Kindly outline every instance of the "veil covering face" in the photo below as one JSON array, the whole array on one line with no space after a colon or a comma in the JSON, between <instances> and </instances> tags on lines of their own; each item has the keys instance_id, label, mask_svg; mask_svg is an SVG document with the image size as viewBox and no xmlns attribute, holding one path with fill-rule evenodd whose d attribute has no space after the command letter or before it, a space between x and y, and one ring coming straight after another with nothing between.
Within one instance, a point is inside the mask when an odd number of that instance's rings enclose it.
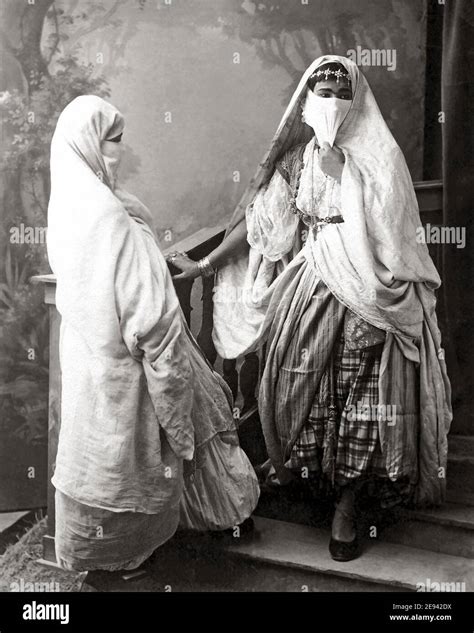
<instances>
[{"instance_id":1,"label":"veil covering face","mask_svg":"<svg viewBox=\"0 0 474 633\"><path fill-rule=\"evenodd\" d=\"M421 222L414 188L404 157L382 116L367 81L354 62L342 56L326 55L315 60L304 74L283 116L269 149L234 212L228 228L228 234L241 222L258 192L271 178L277 162L288 149L310 140L314 132L302 121L301 114L308 89L307 81L319 66L331 62L341 63L350 75L353 97L351 107L336 136L336 145L344 152L345 162L341 180L341 212L345 223L325 227L316 240L310 232L304 252L314 267L317 274L341 303L373 325L383 330L396 333L405 341L406 349L417 355L410 342L420 337L423 318L423 307L418 294L423 294L423 301L434 309L434 291L441 283L425 243L419 243L416 238ZM233 345L227 344L234 335L229 329L228 313L243 310L242 317L259 324L271 293L254 301L248 287L248 253L243 253L218 272L214 316L215 325L214 340L219 353L225 357L234 357L254 347L261 333L258 328L244 340ZM228 290L232 286L239 288L234 306ZM420 284L418 293L412 282Z\"/></svg>"},{"instance_id":2,"label":"veil covering face","mask_svg":"<svg viewBox=\"0 0 474 633\"><path fill-rule=\"evenodd\" d=\"M56 304L61 317L60 348L61 374L61 429L53 483L58 490L80 503L114 511L128 511L155 514L165 511L176 513L182 490L182 460L192 460L196 449L218 433L234 428L228 400L217 375L205 369L203 356L189 337L169 271L154 234L151 213L136 197L114 186L113 174L108 173L100 143L121 133L124 125L123 117L115 107L96 96L80 96L73 100L60 115L51 146L51 194L48 211L48 254L51 267L57 278ZM201 390L193 388L195 375L200 375Z\"/></svg>"},{"instance_id":3,"label":"veil covering face","mask_svg":"<svg viewBox=\"0 0 474 633\"><path fill-rule=\"evenodd\" d=\"M213 340L218 353L224 358L234 358L259 348L273 334L272 321L284 303L287 307L293 299L285 294L302 265L308 265L338 301L367 322L386 332L379 382L379 405L392 403L391 390L399 378L395 374L396 363L389 362L395 354L416 364L419 368L420 385L419 480L417 499L421 502L439 502L444 495L445 481L439 473L446 469L447 449L446 437L451 420L450 386L441 349L441 339L435 315L435 290L441 282L425 243L416 240L421 222L412 180L403 155L384 120L366 79L351 60L341 56L325 55L315 60L304 74L283 116L269 148L233 214L227 235L246 218L248 228L253 220L253 203L260 191L267 187L275 171L277 163L289 149L311 140L314 132L302 120L301 115L309 78L319 66L331 62L342 64L351 77L352 104L337 133L335 144L342 150L345 160L340 184L341 198L340 212L345 222L325 226L316 236L311 230L304 246L290 261L286 252L282 252L280 261L271 261L255 249L249 236L250 247L234 257L218 271L214 299L214 321ZM405 426L379 424L380 436L389 473L404 459L400 451ZM289 244L272 225L272 238L276 243Z\"/></svg>"}]
</instances>

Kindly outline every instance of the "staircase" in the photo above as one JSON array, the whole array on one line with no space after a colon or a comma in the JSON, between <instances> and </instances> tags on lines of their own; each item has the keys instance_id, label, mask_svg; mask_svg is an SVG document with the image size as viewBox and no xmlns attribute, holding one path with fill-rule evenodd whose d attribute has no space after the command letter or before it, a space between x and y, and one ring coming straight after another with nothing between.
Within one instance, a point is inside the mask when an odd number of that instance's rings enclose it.
<instances>
[{"instance_id":1,"label":"staircase","mask_svg":"<svg viewBox=\"0 0 474 633\"><path fill-rule=\"evenodd\" d=\"M222 540L206 536L173 539L157 551L155 559L146 574L134 580L125 581L123 576L112 580L110 575L94 572L89 574L85 585L97 591L245 591L309 592L346 591L416 592L422 583L449 583L443 587L469 591L474 590L474 561L471 542L471 556L449 554L431 549L426 541L421 548L417 537L402 531L395 536L386 533L380 540L365 539L363 556L346 564L332 561L327 548L331 530L256 516L255 520L256 532L250 538ZM469 522L469 528L457 527L454 520L446 527L453 542L460 530L470 531L472 540L474 533L474 522ZM443 539L437 535L437 520L433 518L429 533L435 548ZM412 528L425 523L424 519L410 519L416 523Z\"/></svg>"},{"instance_id":2,"label":"staircase","mask_svg":"<svg viewBox=\"0 0 474 633\"><path fill-rule=\"evenodd\" d=\"M222 547L228 556L238 560L243 567L252 569L254 575L260 569L260 590L367 591L421 591L420 583L431 583L431 590L437 587L432 583L445 583L444 590L474 591L474 438L469 436L451 436L449 440L448 483L447 501L441 508L420 510L399 510L377 523L372 516L364 516L362 532L363 552L361 557L348 563L339 563L332 560L328 552L330 533L330 513L324 518L329 508L314 509L313 517L308 517L307 511L295 501L279 499L280 510L276 512L262 499L256 517L257 537L247 542L236 541ZM318 513L323 516L318 525L314 518Z\"/></svg>"},{"instance_id":3,"label":"staircase","mask_svg":"<svg viewBox=\"0 0 474 633\"><path fill-rule=\"evenodd\" d=\"M339 563L332 560L328 552L332 509L328 504L310 508L308 504L289 495L263 495L255 516L256 531L251 537L222 539L211 536L177 536L159 550L146 575L130 583L120 579L111 587L110 578L100 574L90 574L87 583L97 591L319 591L367 591L414 592L420 590L420 582L431 591L438 589L434 583L444 583L444 590L474 591L474 459L471 452L472 438L451 437L448 477L456 470L455 485L449 487L448 501L442 508L416 511L400 510L381 521L368 514L363 517L362 537L363 553L358 559L347 563Z\"/></svg>"},{"instance_id":4,"label":"staircase","mask_svg":"<svg viewBox=\"0 0 474 633\"><path fill-rule=\"evenodd\" d=\"M447 501L443 507L430 510L407 511L402 513L398 522L384 530L383 538L391 542L429 551L470 559L474 567L474 436L449 436L449 447Z\"/></svg>"},{"instance_id":5,"label":"staircase","mask_svg":"<svg viewBox=\"0 0 474 633\"><path fill-rule=\"evenodd\" d=\"M448 459L448 499L463 504L474 506L474 436L453 435L448 437L449 444Z\"/></svg>"},{"instance_id":6,"label":"staircase","mask_svg":"<svg viewBox=\"0 0 474 633\"><path fill-rule=\"evenodd\" d=\"M251 569L254 575L260 570L260 590L286 591L416 591L427 585L435 587L434 583L444 583L444 590L474 591L474 504L449 501L440 509L399 512L393 523L380 528L376 538L369 538L370 531L366 528L362 556L348 563L339 563L332 560L328 552L330 525L317 527L264 517L255 517L257 536L247 542L236 541L222 547L226 554L239 560L242 567ZM370 528L370 520L364 523Z\"/></svg>"},{"instance_id":7,"label":"staircase","mask_svg":"<svg viewBox=\"0 0 474 633\"><path fill-rule=\"evenodd\" d=\"M408 545L401 536L394 541L389 535L378 541L366 542L362 557L348 563L339 563L332 560L328 552L329 530L264 518L256 518L258 537L247 543L237 542L226 547L228 553L254 565L260 564L262 575L262 589L281 591L416 591L419 583L436 582L454 583L465 582L467 591L474 589L474 562L471 548L471 558L432 551L427 547L420 548L408 538ZM474 534L474 523L471 523L471 539Z\"/></svg>"}]
</instances>

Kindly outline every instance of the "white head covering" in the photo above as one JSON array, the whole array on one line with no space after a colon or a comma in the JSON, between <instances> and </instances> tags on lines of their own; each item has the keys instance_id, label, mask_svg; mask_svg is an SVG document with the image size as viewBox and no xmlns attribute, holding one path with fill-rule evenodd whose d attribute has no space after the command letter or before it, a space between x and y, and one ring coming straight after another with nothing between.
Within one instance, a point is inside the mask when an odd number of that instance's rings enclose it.
<instances>
[{"instance_id":1,"label":"white head covering","mask_svg":"<svg viewBox=\"0 0 474 633\"><path fill-rule=\"evenodd\" d=\"M124 118L117 108L99 97L92 95L84 95L76 98L64 109L58 120L51 147L51 180L53 184L49 209L50 219L57 206L58 214L54 221L78 222L79 218L70 217L68 211L71 207L73 190L80 190L84 196L89 191L95 201L94 210L96 216L102 202L108 205L117 205L117 198L123 203L131 217L140 218L152 228L152 217L148 209L134 196L114 186L115 180L101 150L101 142L115 137L121 134L124 128Z\"/></svg>"},{"instance_id":2,"label":"white head covering","mask_svg":"<svg viewBox=\"0 0 474 633\"><path fill-rule=\"evenodd\" d=\"M345 222L326 226L314 238L311 232L304 248L288 266L288 259L277 262L284 271L274 281L275 261L267 258L252 246L249 254L240 254L218 271L216 291L221 291L226 300L214 301L214 326L213 339L220 356L231 358L246 353L261 344L272 327L274 314L286 300L286 309L294 299L284 294L293 277L294 270L304 265L304 259L314 267L316 277L322 280L336 298L365 320L388 333L382 356L379 383L379 404L392 403L391 394L401 377L397 373L403 362L388 362L394 353L419 365L419 402L418 463L419 481L416 494L417 502L438 503L444 495L447 454L446 436L451 422L450 387L443 356L440 350L441 339L436 319L434 289L439 286L440 280L425 244L416 242L416 230L421 224L414 188L404 157L383 119L367 81L352 61L340 56L326 55L315 60L304 74L284 114L268 151L233 214L229 228L229 233L247 215L247 224L255 212L254 201L258 193L272 178L277 162L287 150L310 140L314 133L302 120L302 104L308 90L307 81L318 67L329 62L339 62L350 74L353 99L348 113L337 132L335 143L344 153L345 162L341 180L341 213ZM389 425L383 424L379 426L381 441L390 464L397 464L401 457L399 435L406 428L403 424ZM258 286L257 301L252 301L253 291L258 284L266 285L266 292ZM275 224L270 217L270 238L274 238ZM226 289L231 287L242 292L227 293ZM286 241L275 236L275 244ZM285 221L279 224L285 231Z\"/></svg>"},{"instance_id":3,"label":"white head covering","mask_svg":"<svg viewBox=\"0 0 474 633\"><path fill-rule=\"evenodd\" d=\"M342 56L326 55L315 60L304 74L285 112L263 161L235 210L229 226L229 232L244 218L247 206L252 202L259 189L271 178L277 161L286 150L310 139L314 133L302 120L302 109L308 89L307 82L318 67L329 62L341 63L350 75L353 99L347 115L338 130L335 143L344 153L345 163L341 181L341 212L345 223L326 226L316 240L309 238L305 250L318 275L340 301L373 325L411 340L420 336L423 317L422 307L411 282L423 283L426 291L425 298L434 309L434 290L441 283L425 243L416 242L417 229L421 224L415 192L404 157L382 116L367 81L354 62ZM228 267L223 267L218 276L218 284L239 283ZM217 324L221 315L216 313Z\"/></svg>"},{"instance_id":4,"label":"white head covering","mask_svg":"<svg viewBox=\"0 0 474 633\"><path fill-rule=\"evenodd\" d=\"M132 195L114 188L114 182L101 151L101 142L119 135L124 125L122 114L110 104L96 96L80 96L72 101L60 115L51 146L51 194L48 211L48 254L51 267L57 278L56 304L61 317L60 351L61 371L61 427L55 473L52 483L61 491L77 501L97 507L155 513L177 503L182 485L179 459L192 457L194 449L194 431L191 417L193 379L181 310L166 263L157 245L149 211ZM165 468L168 464L173 470L172 482L166 478Z\"/></svg>"}]
</instances>

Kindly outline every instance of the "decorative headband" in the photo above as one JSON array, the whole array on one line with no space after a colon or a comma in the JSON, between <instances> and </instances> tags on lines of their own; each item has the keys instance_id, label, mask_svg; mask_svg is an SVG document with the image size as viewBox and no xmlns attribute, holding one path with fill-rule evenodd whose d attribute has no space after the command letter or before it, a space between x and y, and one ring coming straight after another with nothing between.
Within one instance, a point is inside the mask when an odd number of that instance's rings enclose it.
<instances>
[{"instance_id":1,"label":"decorative headband","mask_svg":"<svg viewBox=\"0 0 474 633\"><path fill-rule=\"evenodd\" d=\"M328 80L328 76L332 75L336 77L337 82L338 84L341 78L346 80L351 84L350 74L346 73L339 69L338 70L326 69L324 70L320 70L315 72L311 75L310 79L324 75L326 80Z\"/></svg>"}]
</instances>

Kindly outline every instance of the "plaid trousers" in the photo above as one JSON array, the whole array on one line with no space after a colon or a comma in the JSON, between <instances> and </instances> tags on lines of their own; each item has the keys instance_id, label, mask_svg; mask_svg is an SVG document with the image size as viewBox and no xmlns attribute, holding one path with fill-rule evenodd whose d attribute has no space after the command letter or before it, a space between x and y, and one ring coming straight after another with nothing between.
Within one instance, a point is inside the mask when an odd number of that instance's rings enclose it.
<instances>
[{"instance_id":1,"label":"plaid trousers","mask_svg":"<svg viewBox=\"0 0 474 633\"><path fill-rule=\"evenodd\" d=\"M328 364L313 402L310 415L302 429L285 466L297 470L305 467L314 474L324 474L338 484L343 485L362 476L371 476L388 477L380 448L377 415L379 367L383 344L379 344L370 348L351 350L346 345L342 334L333 353L332 362ZM331 386L330 371L333 372L334 399L337 409L335 429L331 428L329 408Z\"/></svg>"}]
</instances>

